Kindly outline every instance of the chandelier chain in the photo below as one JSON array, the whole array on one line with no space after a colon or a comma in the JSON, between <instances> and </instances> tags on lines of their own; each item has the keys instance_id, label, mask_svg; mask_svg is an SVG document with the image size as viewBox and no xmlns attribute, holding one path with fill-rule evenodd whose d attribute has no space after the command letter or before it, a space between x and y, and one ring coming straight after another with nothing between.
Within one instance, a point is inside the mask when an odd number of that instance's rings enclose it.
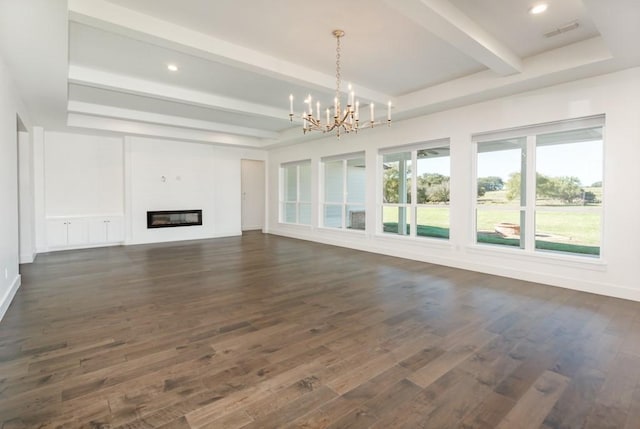
<instances>
[{"instance_id":1,"label":"chandelier chain","mask_svg":"<svg viewBox=\"0 0 640 429\"><path fill-rule=\"evenodd\" d=\"M336 59L336 99L338 99L339 104L340 96L341 73L340 67L341 68L340 62L341 54L340 36L337 36Z\"/></svg>"}]
</instances>

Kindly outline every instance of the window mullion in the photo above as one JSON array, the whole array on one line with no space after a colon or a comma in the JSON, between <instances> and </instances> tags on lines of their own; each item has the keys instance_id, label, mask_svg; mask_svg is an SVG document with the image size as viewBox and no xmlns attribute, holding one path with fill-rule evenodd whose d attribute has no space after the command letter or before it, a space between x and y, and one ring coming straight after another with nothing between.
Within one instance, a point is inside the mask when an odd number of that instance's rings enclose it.
<instances>
[{"instance_id":1,"label":"window mullion","mask_svg":"<svg viewBox=\"0 0 640 429\"><path fill-rule=\"evenodd\" d=\"M411 180L411 203L409 207L410 213L410 236L415 237L417 236L417 150L413 150L411 153L411 163L412 167Z\"/></svg>"},{"instance_id":2,"label":"window mullion","mask_svg":"<svg viewBox=\"0 0 640 429\"><path fill-rule=\"evenodd\" d=\"M300 165L296 166L296 224L300 224L300 190L301 192L300 185Z\"/></svg>"},{"instance_id":3,"label":"window mullion","mask_svg":"<svg viewBox=\"0 0 640 429\"><path fill-rule=\"evenodd\" d=\"M525 223L524 228L524 249L528 251L535 251L535 211L537 188L536 157L536 135L527 135L526 152L526 186L525 209L524 219Z\"/></svg>"},{"instance_id":4,"label":"window mullion","mask_svg":"<svg viewBox=\"0 0 640 429\"><path fill-rule=\"evenodd\" d=\"M346 208L347 204L347 196L348 191L347 186L347 166L348 162L346 159L342 161L342 184L343 188L342 197L341 217L342 221L341 226L342 229L346 229L346 220L347 212Z\"/></svg>"},{"instance_id":5,"label":"window mullion","mask_svg":"<svg viewBox=\"0 0 640 429\"><path fill-rule=\"evenodd\" d=\"M325 214L327 202L326 199L326 185L325 181L326 175L326 161L321 161L318 176L319 176L318 180L319 192L318 198L320 202L316 209L316 215L318 218L317 226L325 227Z\"/></svg>"}]
</instances>

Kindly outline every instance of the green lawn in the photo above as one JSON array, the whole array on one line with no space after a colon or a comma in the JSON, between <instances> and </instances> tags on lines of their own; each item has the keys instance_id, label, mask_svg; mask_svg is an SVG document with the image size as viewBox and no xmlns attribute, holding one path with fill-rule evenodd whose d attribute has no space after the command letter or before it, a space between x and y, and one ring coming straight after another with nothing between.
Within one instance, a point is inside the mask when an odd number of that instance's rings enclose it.
<instances>
[{"instance_id":1,"label":"green lawn","mask_svg":"<svg viewBox=\"0 0 640 429\"><path fill-rule=\"evenodd\" d=\"M550 212L538 211L536 217L536 249L592 255L598 255L600 251L600 215L596 213L562 212ZM480 210L477 219L478 231L477 236L478 242L519 247L520 243L519 237L503 237L495 232L495 225L505 222L520 224L520 215L518 210L506 211L498 211ZM417 236L444 238L449 238L449 207L422 208L418 210L417 221ZM398 233L398 207L385 207L383 213L383 230L387 232ZM407 225L407 235L410 229Z\"/></svg>"},{"instance_id":2,"label":"green lawn","mask_svg":"<svg viewBox=\"0 0 640 429\"><path fill-rule=\"evenodd\" d=\"M438 207L418 208L417 213L417 235L420 236L440 238L449 238L449 206ZM384 232L398 233L398 220L399 210L395 207L384 207L383 216L383 228ZM410 217L407 215L407 234L409 234Z\"/></svg>"}]
</instances>

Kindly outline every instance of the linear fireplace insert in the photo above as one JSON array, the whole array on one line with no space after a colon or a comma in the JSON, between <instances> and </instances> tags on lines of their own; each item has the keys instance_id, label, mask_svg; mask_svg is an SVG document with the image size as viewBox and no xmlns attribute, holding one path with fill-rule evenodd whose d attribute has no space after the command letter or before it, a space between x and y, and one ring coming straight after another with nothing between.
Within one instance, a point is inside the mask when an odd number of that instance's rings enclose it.
<instances>
[{"instance_id":1,"label":"linear fireplace insert","mask_svg":"<svg viewBox=\"0 0 640 429\"><path fill-rule=\"evenodd\" d=\"M159 228L172 227L189 226L202 225L202 210L172 210L168 211L147 211L147 228Z\"/></svg>"}]
</instances>

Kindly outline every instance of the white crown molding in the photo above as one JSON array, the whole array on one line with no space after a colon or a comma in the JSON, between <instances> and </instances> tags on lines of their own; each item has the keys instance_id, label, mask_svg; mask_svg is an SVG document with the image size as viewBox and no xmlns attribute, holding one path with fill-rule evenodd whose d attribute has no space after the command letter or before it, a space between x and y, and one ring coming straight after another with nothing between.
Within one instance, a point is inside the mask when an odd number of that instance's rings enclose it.
<instances>
[{"instance_id":1,"label":"white crown molding","mask_svg":"<svg viewBox=\"0 0 640 429\"><path fill-rule=\"evenodd\" d=\"M68 103L68 112L119 119L156 124L166 125L197 130L211 131L258 138L277 139L280 133L264 130L237 126L170 115L160 114L105 105L70 100Z\"/></svg>"},{"instance_id":2,"label":"white crown molding","mask_svg":"<svg viewBox=\"0 0 640 429\"><path fill-rule=\"evenodd\" d=\"M260 149L265 147L269 142L269 140L263 140L254 138L190 129L119 119L94 116L75 113L68 113L67 125L71 127L86 128L90 129L114 132L132 136L140 136L157 137L185 141L193 141L197 142Z\"/></svg>"},{"instance_id":3,"label":"white crown molding","mask_svg":"<svg viewBox=\"0 0 640 429\"><path fill-rule=\"evenodd\" d=\"M70 83L111 90L149 97L238 113L284 120L288 117L289 112L285 109L281 109L204 92L160 83L133 77L75 65L69 65L68 83Z\"/></svg>"}]
</instances>

